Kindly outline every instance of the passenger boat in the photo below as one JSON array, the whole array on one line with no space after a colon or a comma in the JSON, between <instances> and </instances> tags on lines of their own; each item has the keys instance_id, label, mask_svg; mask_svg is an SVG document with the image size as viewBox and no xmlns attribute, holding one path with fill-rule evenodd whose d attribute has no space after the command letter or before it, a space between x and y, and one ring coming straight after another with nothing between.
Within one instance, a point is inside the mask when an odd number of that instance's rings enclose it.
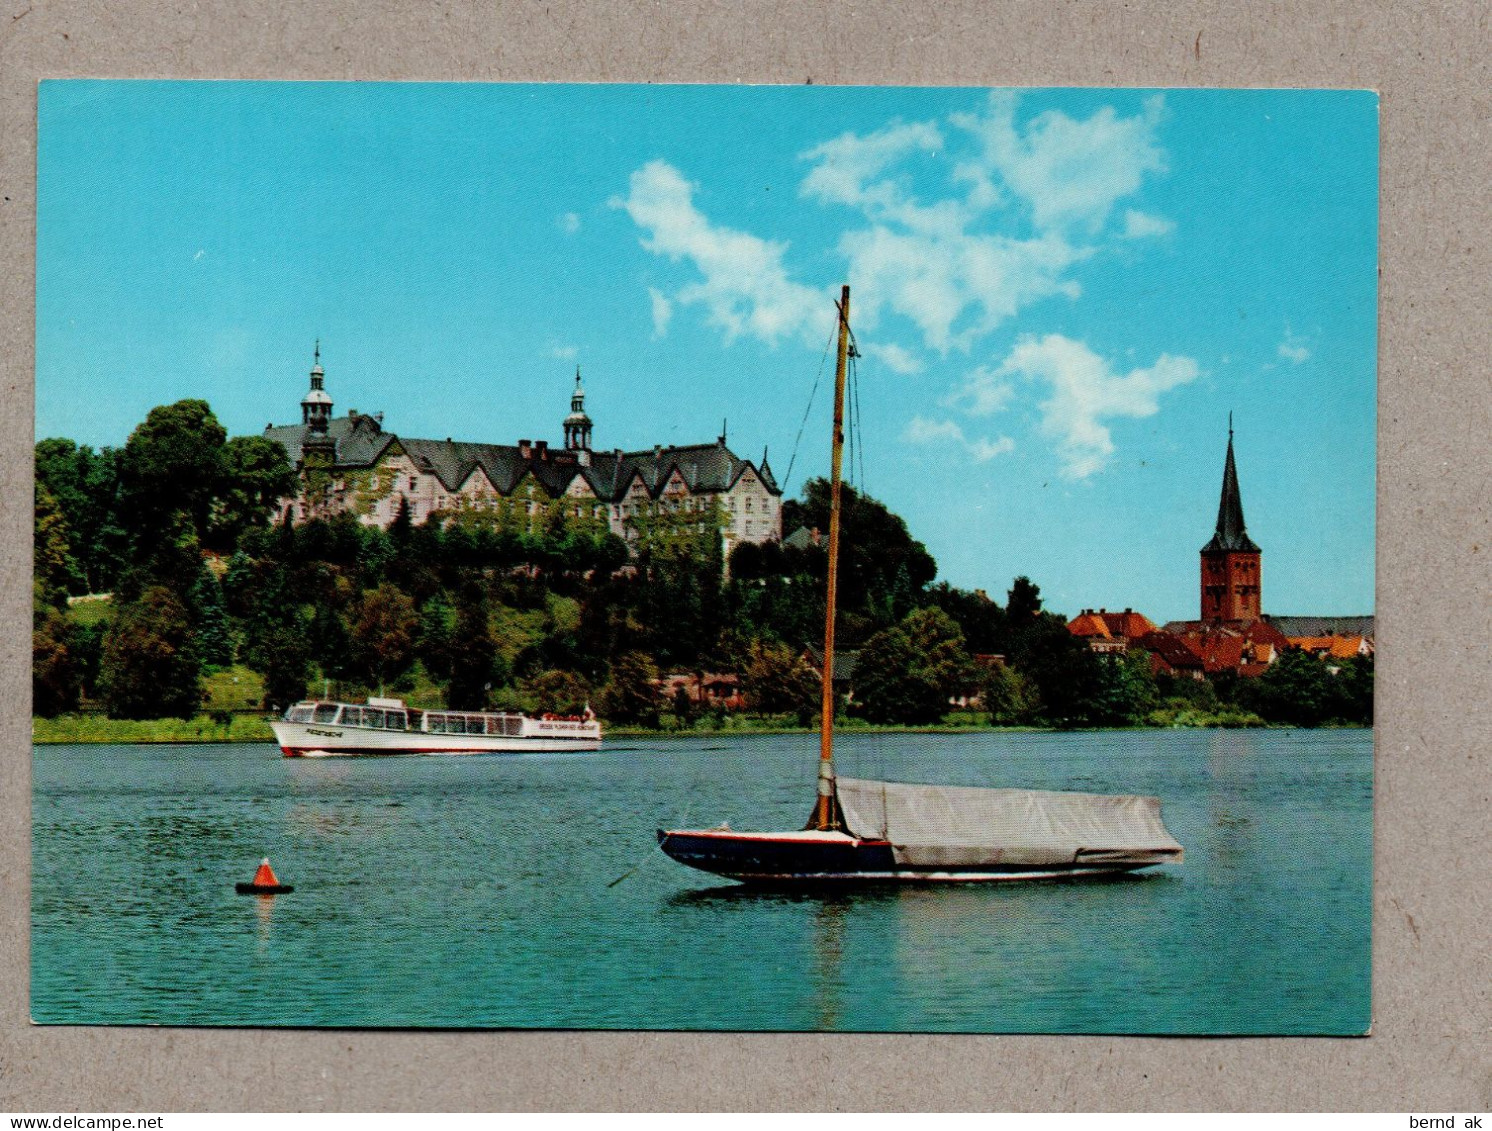
<instances>
[{"instance_id":1,"label":"passenger boat","mask_svg":"<svg viewBox=\"0 0 1492 1131\"><path fill-rule=\"evenodd\" d=\"M790 886L898 883L986 882L1093 877L1182 861L1183 849L1162 823L1160 801L1153 797L911 784L837 777L832 758L834 699L832 683L835 637L845 385L849 338L850 290L844 286L840 302L831 463L831 508L828 542L827 605L821 699L820 756L814 809L804 829L778 832L740 832L723 825L708 829L657 831L661 851L685 865L747 883Z\"/></svg>"},{"instance_id":2,"label":"passenger boat","mask_svg":"<svg viewBox=\"0 0 1492 1131\"><path fill-rule=\"evenodd\" d=\"M516 713L410 709L401 699L373 697L362 704L320 700L303 701L290 707L283 718L271 724L283 754L287 757L330 757L384 755L439 755L586 752L598 750L601 740L601 726L589 709L579 717L544 716L536 718Z\"/></svg>"}]
</instances>

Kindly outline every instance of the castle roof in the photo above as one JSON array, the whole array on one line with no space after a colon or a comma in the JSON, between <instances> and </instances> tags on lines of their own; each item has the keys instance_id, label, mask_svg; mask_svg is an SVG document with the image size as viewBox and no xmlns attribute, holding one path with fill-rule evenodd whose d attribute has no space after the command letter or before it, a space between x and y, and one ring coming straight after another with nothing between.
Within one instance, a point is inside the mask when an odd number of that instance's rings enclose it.
<instances>
[{"instance_id":1,"label":"castle roof","mask_svg":"<svg viewBox=\"0 0 1492 1131\"><path fill-rule=\"evenodd\" d=\"M598 498L616 501L639 477L651 499L658 498L676 471L692 494L729 491L748 472L755 475L772 495L782 493L769 468L757 466L736 456L722 443L659 447L640 451L587 452L588 464L580 452L537 444L521 446L401 437L383 431L378 417L353 414L328 421L327 435L335 445L334 468L350 470L373 467L396 443L420 470L435 475L447 490L457 491L479 467L499 492L507 495L529 474L554 498L564 494L578 475ZM263 435L282 444L292 465L301 461L309 427L302 424L267 428Z\"/></svg>"},{"instance_id":2,"label":"castle roof","mask_svg":"<svg viewBox=\"0 0 1492 1131\"><path fill-rule=\"evenodd\" d=\"M1203 547L1201 552L1244 552L1257 553L1261 550L1248 536L1244 520L1234 456L1232 431L1230 427L1223 482L1215 533L1212 539Z\"/></svg>"}]
</instances>

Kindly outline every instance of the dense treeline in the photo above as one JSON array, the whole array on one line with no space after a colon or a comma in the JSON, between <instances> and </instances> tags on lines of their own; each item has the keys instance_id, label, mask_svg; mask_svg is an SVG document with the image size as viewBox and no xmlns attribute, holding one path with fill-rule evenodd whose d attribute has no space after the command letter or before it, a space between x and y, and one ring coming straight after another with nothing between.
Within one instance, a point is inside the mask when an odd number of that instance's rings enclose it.
<instances>
[{"instance_id":1,"label":"dense treeline","mask_svg":"<svg viewBox=\"0 0 1492 1131\"><path fill-rule=\"evenodd\" d=\"M276 501L294 491L295 474L278 445L259 437L229 439L205 402L189 400L154 409L121 449L92 450L58 438L36 444L34 710L48 716L94 702L115 718L190 717L201 709L204 675L238 664L262 677L263 706L276 710L327 684L342 697L425 689L454 707L508 706L570 714L592 705L609 721L658 725L664 714L690 720L699 709L685 694L663 702L656 687L661 672L739 672L748 710L807 724L818 710L819 689L807 652L822 636L826 555L823 545L743 544L723 560L720 513L670 512L635 519L625 541L567 499L492 511L463 508L416 525L403 510L385 531L346 515L296 525L272 522ZM992 724L1085 726L1180 721L1371 721L1371 660L1329 667L1308 656L1289 655L1260 680L1193 683L1154 677L1148 656L1098 657L1066 630L1064 618L1044 610L1037 585L1018 577L1001 606L984 594L935 583L936 562L882 503L844 489L839 634L843 649L858 651L850 712L872 722L922 724L943 720L955 700L977 700ZM784 529L828 530L829 485L817 479L784 508ZM82 618L69 611L68 597L111 592L105 616Z\"/></svg>"}]
</instances>

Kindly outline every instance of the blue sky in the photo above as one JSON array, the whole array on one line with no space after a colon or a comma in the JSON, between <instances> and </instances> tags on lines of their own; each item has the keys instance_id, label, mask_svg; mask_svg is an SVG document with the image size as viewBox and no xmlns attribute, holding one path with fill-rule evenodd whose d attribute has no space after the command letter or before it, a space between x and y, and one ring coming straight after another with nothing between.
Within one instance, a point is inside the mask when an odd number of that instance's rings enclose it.
<instances>
[{"instance_id":1,"label":"blue sky","mask_svg":"<svg viewBox=\"0 0 1492 1131\"><path fill-rule=\"evenodd\" d=\"M784 475L833 324L832 296L848 281L857 340L865 488L906 518L951 583L1002 597L1016 574L1032 576L1054 610L1134 607L1159 620L1197 616L1197 554L1215 518L1230 411L1249 532L1264 549L1264 609L1276 613L1350 614L1373 611L1378 103L1370 92L1036 90L779 87L551 86L47 81L40 90L36 434L118 446L153 405L202 396L234 435L297 420L316 338L337 410L384 411L386 428L405 435L505 442L528 436L559 442L575 366L582 366L597 448L711 441L727 418L731 447ZM827 470L827 371L786 487Z\"/></svg>"}]
</instances>

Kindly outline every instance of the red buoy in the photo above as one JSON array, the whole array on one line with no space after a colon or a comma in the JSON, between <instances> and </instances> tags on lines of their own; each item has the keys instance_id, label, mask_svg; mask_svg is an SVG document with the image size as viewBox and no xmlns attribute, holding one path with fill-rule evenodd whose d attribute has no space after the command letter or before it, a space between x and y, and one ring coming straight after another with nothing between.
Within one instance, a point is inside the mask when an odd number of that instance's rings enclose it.
<instances>
[{"instance_id":1,"label":"red buoy","mask_svg":"<svg viewBox=\"0 0 1492 1131\"><path fill-rule=\"evenodd\" d=\"M292 885L281 884L270 866L268 858L263 858L252 881L236 883L235 889L238 894L251 894L268 895L288 893L294 890Z\"/></svg>"}]
</instances>

